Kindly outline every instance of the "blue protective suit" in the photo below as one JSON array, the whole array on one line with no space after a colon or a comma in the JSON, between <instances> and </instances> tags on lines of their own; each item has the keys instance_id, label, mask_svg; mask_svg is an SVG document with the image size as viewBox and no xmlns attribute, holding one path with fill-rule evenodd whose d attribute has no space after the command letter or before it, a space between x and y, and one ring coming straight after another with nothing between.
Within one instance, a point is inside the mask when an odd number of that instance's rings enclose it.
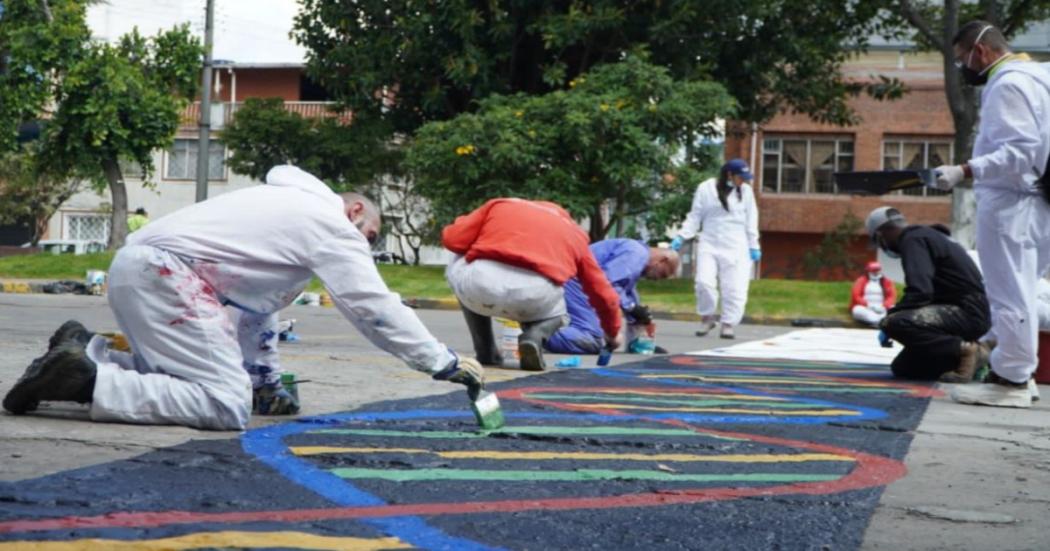
<instances>
[{"instance_id":1,"label":"blue protective suit","mask_svg":"<svg viewBox=\"0 0 1050 551\"><path fill-rule=\"evenodd\" d=\"M640 241L628 239L608 239L589 245L592 252L610 283L619 295L621 310L631 310L639 301L636 286L649 260L649 248ZM598 354L604 344L604 334L596 313L583 293L579 282L574 278L565 283L563 288L570 324L557 332L546 342L545 347L549 352L577 354Z\"/></svg>"}]
</instances>

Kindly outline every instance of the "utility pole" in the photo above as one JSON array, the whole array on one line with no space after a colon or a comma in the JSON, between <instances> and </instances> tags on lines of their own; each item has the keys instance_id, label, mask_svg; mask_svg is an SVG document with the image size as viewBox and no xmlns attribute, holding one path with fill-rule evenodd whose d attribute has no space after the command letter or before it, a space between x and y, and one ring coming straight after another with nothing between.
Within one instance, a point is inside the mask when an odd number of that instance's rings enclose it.
<instances>
[{"instance_id":1,"label":"utility pole","mask_svg":"<svg viewBox=\"0 0 1050 551\"><path fill-rule=\"evenodd\" d=\"M199 125L198 158L196 182L196 202L206 201L208 194L209 146L211 123L211 109L212 67L214 0L207 0L206 7L205 42L205 53L203 69Z\"/></svg>"}]
</instances>

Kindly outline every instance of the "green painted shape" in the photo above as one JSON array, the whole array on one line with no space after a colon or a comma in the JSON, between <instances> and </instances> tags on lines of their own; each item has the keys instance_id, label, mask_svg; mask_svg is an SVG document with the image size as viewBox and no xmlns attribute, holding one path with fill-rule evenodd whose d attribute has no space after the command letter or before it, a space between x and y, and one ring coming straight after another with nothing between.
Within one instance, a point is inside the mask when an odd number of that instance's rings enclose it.
<instances>
[{"instance_id":1,"label":"green painted shape","mask_svg":"<svg viewBox=\"0 0 1050 551\"><path fill-rule=\"evenodd\" d=\"M678 474L659 471L635 470L582 469L567 471L499 470L453 469L419 469L405 470L354 468L340 468L329 471L343 479L376 479L399 482L444 481L464 481L553 482L562 481L577 482L599 480L637 480L671 482L753 482L776 483L813 482L836 480L843 475L833 474L781 473L690 474Z\"/></svg>"},{"instance_id":2,"label":"green painted shape","mask_svg":"<svg viewBox=\"0 0 1050 551\"><path fill-rule=\"evenodd\" d=\"M591 436L663 436L676 437L681 436L714 438L721 440L743 440L741 439L700 433L687 429L667 429L636 427L613 427L607 426L585 427L553 426L519 426L515 427L504 427L498 430L481 432L451 431L409 431L374 429L319 429L309 433L339 434L365 436L378 436L447 439L483 438L496 433L542 435Z\"/></svg>"},{"instance_id":3,"label":"green painted shape","mask_svg":"<svg viewBox=\"0 0 1050 551\"><path fill-rule=\"evenodd\" d=\"M549 394L527 394L528 398L549 399L564 399L580 401L629 402L647 403L669 405L685 405L697 407L736 405L753 406L757 408L768 408L797 409L818 407L811 404L792 403L777 401L761 401L725 399L719 400L690 400L647 398L632 398L619 395Z\"/></svg>"}]
</instances>

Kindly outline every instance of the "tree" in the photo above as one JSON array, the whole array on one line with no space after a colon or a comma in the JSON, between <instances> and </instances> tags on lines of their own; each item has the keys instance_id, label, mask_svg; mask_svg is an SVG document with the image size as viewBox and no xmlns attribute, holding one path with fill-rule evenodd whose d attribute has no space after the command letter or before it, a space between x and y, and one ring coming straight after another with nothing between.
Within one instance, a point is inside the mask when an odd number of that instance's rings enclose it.
<instances>
[{"instance_id":1,"label":"tree","mask_svg":"<svg viewBox=\"0 0 1050 551\"><path fill-rule=\"evenodd\" d=\"M917 44L922 48L938 51L942 55L946 96L955 127L954 146L955 162L966 160L972 154L977 118L977 93L975 88L964 83L958 70L954 65L955 60L952 41L962 24L974 19L983 19L999 27L1008 39L1025 29L1028 24L1050 18L1050 0L979 0L975 2L963 2L959 0L889 0L889 6L914 32ZM974 202L972 185L957 187L953 195L952 217L955 238L972 248L974 242Z\"/></svg>"},{"instance_id":2,"label":"tree","mask_svg":"<svg viewBox=\"0 0 1050 551\"><path fill-rule=\"evenodd\" d=\"M310 119L285 109L283 100L277 98L259 99L250 97L234 114L233 119L222 132L222 138L231 151L229 165L234 172L262 180L273 166L290 163L316 175L337 190L347 190L370 183L376 174L397 172L399 153L395 145L384 141L389 135L384 121L355 116L352 122L337 112L328 117Z\"/></svg>"},{"instance_id":3,"label":"tree","mask_svg":"<svg viewBox=\"0 0 1050 551\"><path fill-rule=\"evenodd\" d=\"M48 222L55 212L83 186L81 181L73 179L55 179L34 165L36 157L29 152L10 152L0 155L0 224L30 223L32 228L31 246L36 246L47 229Z\"/></svg>"},{"instance_id":4,"label":"tree","mask_svg":"<svg viewBox=\"0 0 1050 551\"><path fill-rule=\"evenodd\" d=\"M414 181L408 177L386 186L386 193L377 196L384 197L382 208L385 223L391 233L398 238L402 258L408 258L403 249L406 244L412 253L413 265L419 265L421 260L420 251L423 245L440 243L440 232L441 226L436 223L429 201L416 191Z\"/></svg>"},{"instance_id":5,"label":"tree","mask_svg":"<svg viewBox=\"0 0 1050 551\"><path fill-rule=\"evenodd\" d=\"M857 234L864 226L864 222L848 210L838 224L824 235L819 245L814 249L808 251L804 254L798 267L804 279L817 279L822 273L834 277L842 276L847 277L861 264L861 259L857 258L850 254L850 245L858 240Z\"/></svg>"},{"instance_id":6,"label":"tree","mask_svg":"<svg viewBox=\"0 0 1050 551\"><path fill-rule=\"evenodd\" d=\"M785 108L831 123L855 123L846 98L865 89L878 94L891 93L895 80L866 85L846 82L838 69L852 53L865 47L870 36L885 29L880 3L845 0L706 0L666 0L637 2L624 0L451 0L439 2L419 0L303 0L292 34L308 51L308 73L356 113L367 113L391 120L393 131L409 133L428 121L445 120L476 109L488 95L541 94L559 90L596 65L618 61L641 46L651 52L653 64L668 68L675 79L709 79L723 83L740 105L737 116L749 121L763 121Z\"/></svg>"},{"instance_id":7,"label":"tree","mask_svg":"<svg viewBox=\"0 0 1050 551\"><path fill-rule=\"evenodd\" d=\"M0 119L8 148L19 122L36 118L50 119L44 127L38 163L54 179L83 179L100 191L109 187L112 205L109 248L121 247L127 232L127 194L118 160L123 157L138 162L148 176L153 172L152 151L170 146L178 127L180 112L198 88L197 73L203 53L199 41L190 34L188 24L146 39L134 31L113 45L91 41L85 21L84 3L73 0L8 0L0 24L0 43L7 44L7 66L0 78L0 105L10 105Z\"/></svg>"},{"instance_id":8,"label":"tree","mask_svg":"<svg viewBox=\"0 0 1050 551\"><path fill-rule=\"evenodd\" d=\"M591 240L601 240L614 225L636 212L642 212L661 195L664 174L673 170L672 158L696 139L717 134L716 120L731 114L735 103L722 86L708 81L674 81L668 69L650 64L645 53L636 53L619 62L600 66L570 82L569 88L541 95L492 96L480 101L477 113L464 113L449 121L430 122L419 129L406 154L406 168L416 180L417 190L430 200L440 224L494 196L513 196L554 200L576 216L589 218Z\"/></svg>"}]
</instances>

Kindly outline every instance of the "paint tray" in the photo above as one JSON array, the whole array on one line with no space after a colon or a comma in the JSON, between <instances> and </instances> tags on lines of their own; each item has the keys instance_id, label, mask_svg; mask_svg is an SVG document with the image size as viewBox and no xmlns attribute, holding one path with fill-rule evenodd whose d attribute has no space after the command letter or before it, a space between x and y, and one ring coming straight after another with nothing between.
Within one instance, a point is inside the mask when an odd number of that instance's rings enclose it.
<instances>
[{"instance_id":1,"label":"paint tray","mask_svg":"<svg viewBox=\"0 0 1050 551\"><path fill-rule=\"evenodd\" d=\"M839 193L845 193L857 195L883 195L893 191L926 186L932 187L936 179L933 169L928 169L923 170L868 171L848 172L834 172L834 178Z\"/></svg>"}]
</instances>

